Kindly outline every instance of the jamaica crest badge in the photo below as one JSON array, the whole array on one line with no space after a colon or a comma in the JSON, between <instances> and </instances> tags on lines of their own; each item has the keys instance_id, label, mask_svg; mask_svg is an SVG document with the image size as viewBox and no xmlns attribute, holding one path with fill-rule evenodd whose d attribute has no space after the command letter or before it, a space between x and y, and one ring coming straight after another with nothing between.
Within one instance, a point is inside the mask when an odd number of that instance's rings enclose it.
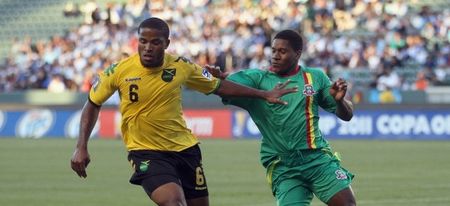
<instances>
[{"instance_id":1,"label":"jamaica crest badge","mask_svg":"<svg viewBox=\"0 0 450 206\"><path fill-rule=\"evenodd\" d=\"M162 80L166 82L171 82L176 74L176 69L171 68L169 69L163 69L161 77Z\"/></svg>"},{"instance_id":2,"label":"jamaica crest badge","mask_svg":"<svg viewBox=\"0 0 450 206\"><path fill-rule=\"evenodd\" d=\"M307 96L313 96L315 93L316 95L316 93L312 85L310 84L305 84L304 87L303 94Z\"/></svg>"}]
</instances>

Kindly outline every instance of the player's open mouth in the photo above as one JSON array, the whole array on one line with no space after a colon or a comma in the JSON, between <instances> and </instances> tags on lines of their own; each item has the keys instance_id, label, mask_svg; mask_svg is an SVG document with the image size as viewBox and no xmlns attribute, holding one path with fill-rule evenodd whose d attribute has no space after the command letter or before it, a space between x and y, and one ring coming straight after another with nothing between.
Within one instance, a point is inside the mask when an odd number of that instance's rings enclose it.
<instances>
[{"instance_id":1,"label":"player's open mouth","mask_svg":"<svg viewBox=\"0 0 450 206\"><path fill-rule=\"evenodd\" d=\"M144 54L142 58L147 61L149 61L153 60L153 56L149 54Z\"/></svg>"}]
</instances>

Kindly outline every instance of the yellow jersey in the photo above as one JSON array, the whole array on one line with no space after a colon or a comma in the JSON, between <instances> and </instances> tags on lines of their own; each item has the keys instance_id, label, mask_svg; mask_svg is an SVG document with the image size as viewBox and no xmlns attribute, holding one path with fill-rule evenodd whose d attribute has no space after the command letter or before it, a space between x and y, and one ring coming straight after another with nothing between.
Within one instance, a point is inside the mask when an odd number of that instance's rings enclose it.
<instances>
[{"instance_id":1,"label":"yellow jersey","mask_svg":"<svg viewBox=\"0 0 450 206\"><path fill-rule=\"evenodd\" d=\"M137 150L181 151L198 143L197 139L187 127L183 118L181 93L184 85L190 88L206 94L213 93L219 86L220 80L214 77L204 69L197 65L182 57L174 56L166 53L164 57L164 62L161 67L149 69L142 66L140 62L139 55L135 54L121 61L117 64L112 65L101 73L92 87L89 94L90 101L98 105L102 104L117 90L119 91L120 101L119 109L122 116L121 128L123 140L127 147L128 151Z\"/></svg>"}]
</instances>

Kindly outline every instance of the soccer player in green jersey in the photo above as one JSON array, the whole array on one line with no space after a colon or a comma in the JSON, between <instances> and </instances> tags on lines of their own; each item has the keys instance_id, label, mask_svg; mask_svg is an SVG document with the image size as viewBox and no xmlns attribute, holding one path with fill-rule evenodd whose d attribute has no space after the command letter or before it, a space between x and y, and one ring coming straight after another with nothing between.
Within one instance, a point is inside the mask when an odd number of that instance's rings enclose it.
<instances>
[{"instance_id":1,"label":"soccer player in green jersey","mask_svg":"<svg viewBox=\"0 0 450 206\"><path fill-rule=\"evenodd\" d=\"M296 88L285 89L286 83L275 87L269 91L259 90L247 87L225 80L221 80L214 77L206 70L184 58L166 53L165 52L170 42L168 24L161 19L152 17L143 21L138 28L139 41L137 54L132 55L111 66L100 74L98 79L90 91L88 100L83 108L80 126L80 132L76 148L71 160L71 168L81 177L87 177L86 168L90 161L87 145L89 137L96 122L101 106L115 91L119 91L120 97L119 109L122 116L121 127L122 137L128 151L128 158L135 172L130 179L131 184L141 185L152 201L161 206L209 206L207 186L201 162L201 154L197 139L187 127L183 117L181 102L181 94L183 85L206 94L212 93L223 96L244 96L263 99L269 103L286 104L278 98L288 93L297 92Z\"/></svg>"},{"instance_id":2,"label":"soccer player in green jersey","mask_svg":"<svg viewBox=\"0 0 450 206\"><path fill-rule=\"evenodd\" d=\"M319 107L334 114L342 120L349 121L353 115L352 103L344 98L347 90L347 84L345 80L339 79L333 84L322 70L297 65L302 51L303 43L300 34L292 30L284 30L276 34L272 42L272 58L270 70L251 69L243 70L227 76L219 70L207 67L214 76L248 86L256 89L267 90L290 79L289 85L294 85L300 87L300 92L286 95L281 98L290 103L286 106L273 104L256 99L236 97L229 97L223 98L223 103L234 105L247 110L262 134L262 139L260 155L262 164L266 169L267 180L270 184L278 206L298 206L309 205L314 194L323 202L332 206L347 206L356 205L355 198L350 185L353 175L345 169L341 167L339 158L332 153L329 145L322 135L319 129Z\"/></svg>"}]
</instances>

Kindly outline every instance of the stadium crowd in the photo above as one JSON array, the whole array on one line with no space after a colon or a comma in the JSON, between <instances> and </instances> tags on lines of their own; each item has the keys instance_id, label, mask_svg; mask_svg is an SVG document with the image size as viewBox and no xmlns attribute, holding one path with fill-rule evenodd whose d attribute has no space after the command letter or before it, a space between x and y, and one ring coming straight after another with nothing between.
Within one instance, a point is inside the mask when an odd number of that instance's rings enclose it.
<instances>
[{"instance_id":1,"label":"stadium crowd","mask_svg":"<svg viewBox=\"0 0 450 206\"><path fill-rule=\"evenodd\" d=\"M0 71L0 92L7 92L30 89L47 89L52 92L71 91L88 92L94 75L112 63L137 50L136 25L141 20L150 16L156 16L168 21L172 30L169 51L189 58L201 65L214 64L229 72L247 68L257 68L266 69L269 65L271 35L282 29L294 29L303 33L306 43L300 63L323 68L330 76L333 70L363 70L375 75L365 86L371 86L380 91L392 89L407 90L424 90L430 85L444 84L450 75L450 11L446 8L436 11L425 6L419 9L413 8L404 1L354 0L350 1L338 0L333 1L325 0L254 0L236 1L189 0L163 1L130 0L125 4L109 3L103 6L91 0L79 6L69 2L63 12L67 19L80 15L84 15L84 23L62 35L55 35L45 41L34 41L30 38L14 39L8 56ZM397 72L398 68L414 68L418 75L409 83Z\"/></svg>"}]
</instances>

